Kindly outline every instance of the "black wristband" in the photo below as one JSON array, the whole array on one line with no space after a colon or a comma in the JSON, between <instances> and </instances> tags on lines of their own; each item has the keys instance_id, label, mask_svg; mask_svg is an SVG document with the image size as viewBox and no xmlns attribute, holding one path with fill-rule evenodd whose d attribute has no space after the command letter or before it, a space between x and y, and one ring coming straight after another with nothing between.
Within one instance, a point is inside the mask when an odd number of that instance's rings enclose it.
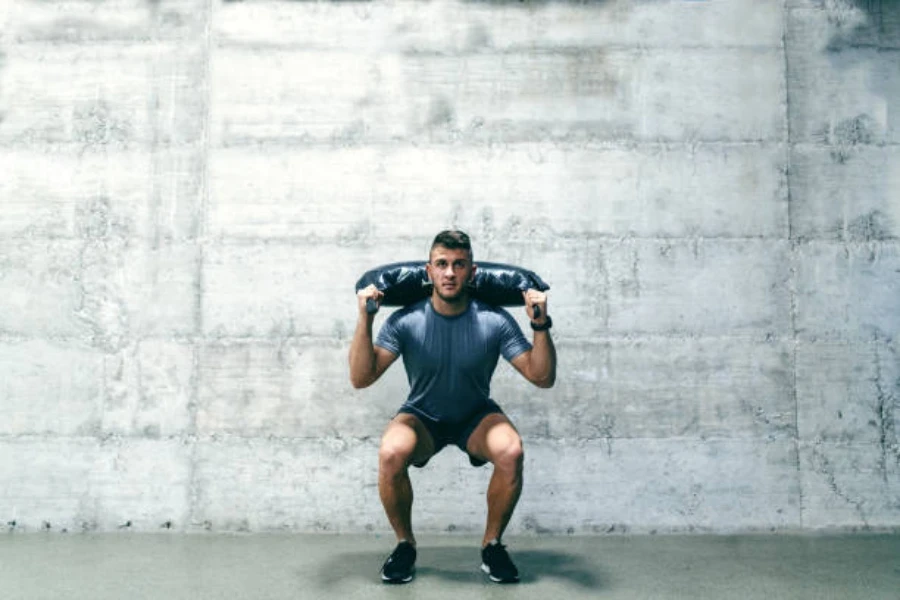
<instances>
[{"instance_id":1,"label":"black wristband","mask_svg":"<svg viewBox=\"0 0 900 600\"><path fill-rule=\"evenodd\" d=\"M543 324L537 324L533 321L530 322L531 328L535 331L544 331L548 330L552 327L553 323L551 318L548 314L546 317L546 322Z\"/></svg>"}]
</instances>

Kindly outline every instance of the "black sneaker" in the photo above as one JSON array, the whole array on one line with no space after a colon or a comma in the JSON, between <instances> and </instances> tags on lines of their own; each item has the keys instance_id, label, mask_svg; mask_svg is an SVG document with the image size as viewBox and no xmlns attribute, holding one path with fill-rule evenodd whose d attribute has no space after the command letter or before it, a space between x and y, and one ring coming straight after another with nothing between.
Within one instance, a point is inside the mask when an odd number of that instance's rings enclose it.
<instances>
[{"instance_id":1,"label":"black sneaker","mask_svg":"<svg viewBox=\"0 0 900 600\"><path fill-rule=\"evenodd\" d=\"M515 583L519 581L519 576L518 571L510 558L505 546L497 542L492 542L482 549L482 564L481 569L489 576L492 581L499 583Z\"/></svg>"},{"instance_id":2,"label":"black sneaker","mask_svg":"<svg viewBox=\"0 0 900 600\"><path fill-rule=\"evenodd\" d=\"M409 583L413 578L415 570L416 550L412 544L406 541L399 543L385 562L382 568L381 575L383 582L388 583Z\"/></svg>"}]
</instances>

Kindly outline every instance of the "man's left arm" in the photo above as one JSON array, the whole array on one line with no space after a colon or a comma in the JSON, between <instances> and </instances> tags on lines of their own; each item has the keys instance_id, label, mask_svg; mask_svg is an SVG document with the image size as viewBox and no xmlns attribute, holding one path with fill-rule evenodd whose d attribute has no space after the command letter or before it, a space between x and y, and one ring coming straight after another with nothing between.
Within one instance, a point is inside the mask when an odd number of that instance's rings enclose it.
<instances>
[{"instance_id":1,"label":"man's left arm","mask_svg":"<svg viewBox=\"0 0 900 600\"><path fill-rule=\"evenodd\" d=\"M540 388L549 388L554 385L556 377L556 352L550 332L551 321L547 311L547 297L545 293L532 289L524 293L526 310L534 330L533 346L531 350L521 353L509 362L529 381ZM539 307L538 318L535 318L535 307Z\"/></svg>"}]
</instances>

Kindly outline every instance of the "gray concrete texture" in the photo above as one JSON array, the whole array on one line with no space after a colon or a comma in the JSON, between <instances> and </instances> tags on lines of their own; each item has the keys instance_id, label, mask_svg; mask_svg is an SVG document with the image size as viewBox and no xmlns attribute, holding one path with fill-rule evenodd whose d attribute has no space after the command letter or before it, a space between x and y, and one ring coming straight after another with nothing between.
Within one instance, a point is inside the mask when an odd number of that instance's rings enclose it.
<instances>
[{"instance_id":1,"label":"gray concrete texture","mask_svg":"<svg viewBox=\"0 0 900 600\"><path fill-rule=\"evenodd\" d=\"M470 231L480 259L527 265L549 280L560 362L557 387L538 391L501 364L492 391L522 431L526 446L526 489L510 533L857 531L900 529L900 348L900 7L896 1L830 0L431 2L341 2L177 0L7 0L0 5L0 518L11 530L387 532L376 489L376 447L384 425L407 394L399 364L370 390L351 389L345 360L355 321L354 281L374 265L424 257L433 233L451 225ZM461 452L447 451L416 475L415 522L422 532L479 532L489 469L471 470Z\"/></svg>"},{"instance_id":2,"label":"gray concrete texture","mask_svg":"<svg viewBox=\"0 0 900 600\"><path fill-rule=\"evenodd\" d=\"M416 579L405 586L383 585L377 572L393 540L379 535L192 534L188 535L107 534L61 535L51 534L0 536L0 596L6 600L119 600L126 597L138 600L275 600L279 599L320 600L335 598L354 600L454 600L462 597L474 600L544 600L548 598L630 600L720 600L727 597L745 600L896 600L900 583L900 536L861 534L845 536L799 535L673 536L525 536L508 539L512 555L521 571L521 583L514 586L495 585L479 570L478 536L420 535Z\"/></svg>"}]
</instances>

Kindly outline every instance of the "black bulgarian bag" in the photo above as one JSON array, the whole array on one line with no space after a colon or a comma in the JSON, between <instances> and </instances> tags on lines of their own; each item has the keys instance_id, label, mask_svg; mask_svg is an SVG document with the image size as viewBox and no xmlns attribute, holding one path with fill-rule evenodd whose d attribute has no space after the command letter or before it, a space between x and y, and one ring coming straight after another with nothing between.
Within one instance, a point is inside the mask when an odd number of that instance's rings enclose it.
<instances>
[{"instance_id":1,"label":"black bulgarian bag","mask_svg":"<svg viewBox=\"0 0 900 600\"><path fill-rule=\"evenodd\" d=\"M504 306L524 306L523 292L529 289L535 289L542 292L551 289L535 272L515 266L504 264L479 261L472 286L473 297L491 305ZM432 291L432 283L428 280L425 263L421 261L409 261L384 265L367 271L356 283L356 292L372 284L384 294L381 304L388 306L405 306L429 297ZM378 306L370 299L367 303L368 312L375 312Z\"/></svg>"}]
</instances>

